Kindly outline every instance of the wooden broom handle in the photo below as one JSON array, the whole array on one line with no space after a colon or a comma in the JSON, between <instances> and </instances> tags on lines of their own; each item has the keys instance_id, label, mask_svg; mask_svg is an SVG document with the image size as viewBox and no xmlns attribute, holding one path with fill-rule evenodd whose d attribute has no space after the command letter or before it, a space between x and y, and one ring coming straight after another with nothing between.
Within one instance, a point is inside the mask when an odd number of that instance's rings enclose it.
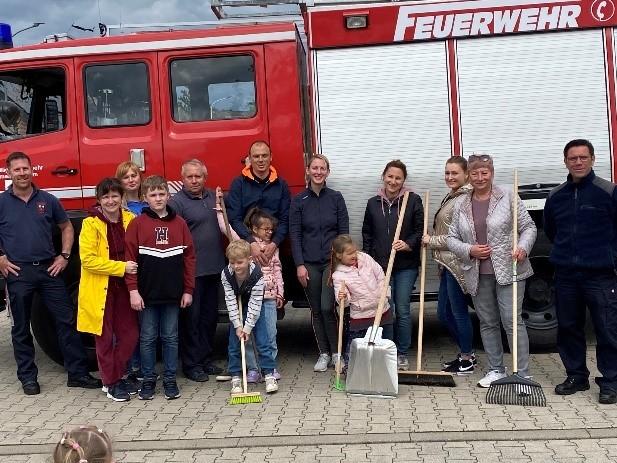
<instances>
[{"instance_id":1,"label":"wooden broom handle","mask_svg":"<svg viewBox=\"0 0 617 463\"><path fill-rule=\"evenodd\" d=\"M336 366L336 376L337 384L340 379L341 369L342 342L343 334L343 323L345 303L345 297L340 295L339 302L339 310L338 333L338 338L337 347L338 357ZM341 280L341 284L339 290L339 294L345 287L345 282Z\"/></svg>"},{"instance_id":2,"label":"wooden broom handle","mask_svg":"<svg viewBox=\"0 0 617 463\"><path fill-rule=\"evenodd\" d=\"M226 233L230 244L233 240L231 229L228 218L225 204L224 199L225 198L221 198L220 204L223 216L226 229Z\"/></svg>"},{"instance_id":3,"label":"wooden broom handle","mask_svg":"<svg viewBox=\"0 0 617 463\"><path fill-rule=\"evenodd\" d=\"M369 340L369 344L374 344L377 329L380 325L390 280L396 251L393 247L391 250L385 277L378 304L378 307L375 316L371 338ZM399 213L396 230L394 235L393 242L399 239L409 195L409 191L404 193L403 201Z\"/></svg>"},{"instance_id":4,"label":"wooden broom handle","mask_svg":"<svg viewBox=\"0 0 617 463\"><path fill-rule=\"evenodd\" d=\"M512 290L513 304L512 313L513 333L511 351L512 349L513 372L518 372L518 343L517 339L518 333L518 320L517 316L518 310L517 266L517 259L513 257L512 271L513 275ZM518 172L515 168L514 173L513 197L512 201L513 221L513 251L517 250L518 234Z\"/></svg>"},{"instance_id":5,"label":"wooden broom handle","mask_svg":"<svg viewBox=\"0 0 617 463\"><path fill-rule=\"evenodd\" d=\"M416 371L421 371L422 354L423 344L424 309L425 301L425 281L427 253L427 247L422 243L421 248L420 286L419 304L418 327L417 354ZM429 191L426 191L424 197L424 215L423 232L422 237L426 236L428 229L429 197Z\"/></svg>"}]
</instances>

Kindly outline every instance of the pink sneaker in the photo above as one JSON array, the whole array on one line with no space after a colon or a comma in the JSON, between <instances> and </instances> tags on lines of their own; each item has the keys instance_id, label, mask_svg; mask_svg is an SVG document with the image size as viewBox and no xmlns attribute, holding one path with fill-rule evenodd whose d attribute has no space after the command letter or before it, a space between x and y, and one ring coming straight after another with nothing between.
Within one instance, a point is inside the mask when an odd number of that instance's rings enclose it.
<instances>
[{"instance_id":1,"label":"pink sneaker","mask_svg":"<svg viewBox=\"0 0 617 463\"><path fill-rule=\"evenodd\" d=\"M277 369L273 369L272 375L277 381L281 380L281 375Z\"/></svg>"},{"instance_id":2,"label":"pink sneaker","mask_svg":"<svg viewBox=\"0 0 617 463\"><path fill-rule=\"evenodd\" d=\"M263 381L263 379L260 373L256 370L249 370L247 374L247 383L252 383L254 384L259 383Z\"/></svg>"}]
</instances>

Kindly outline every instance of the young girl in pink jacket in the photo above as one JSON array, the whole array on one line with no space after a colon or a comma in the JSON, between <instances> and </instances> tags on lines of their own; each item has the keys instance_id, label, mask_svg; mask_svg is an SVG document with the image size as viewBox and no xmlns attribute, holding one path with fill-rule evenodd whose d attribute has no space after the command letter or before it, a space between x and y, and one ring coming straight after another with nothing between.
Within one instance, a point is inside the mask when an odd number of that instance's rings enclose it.
<instances>
[{"instance_id":1,"label":"young girl in pink jacket","mask_svg":"<svg viewBox=\"0 0 617 463\"><path fill-rule=\"evenodd\" d=\"M350 309L350 316L345 353L345 360L348 360L350 346L353 339L364 337L369 327L373 324L385 278L382 268L372 257L365 253L359 252L350 235L344 233L333 240L332 245L332 280L337 302L343 294ZM393 321L389 303L386 301L380 325L383 329L383 338L393 340Z\"/></svg>"}]
</instances>

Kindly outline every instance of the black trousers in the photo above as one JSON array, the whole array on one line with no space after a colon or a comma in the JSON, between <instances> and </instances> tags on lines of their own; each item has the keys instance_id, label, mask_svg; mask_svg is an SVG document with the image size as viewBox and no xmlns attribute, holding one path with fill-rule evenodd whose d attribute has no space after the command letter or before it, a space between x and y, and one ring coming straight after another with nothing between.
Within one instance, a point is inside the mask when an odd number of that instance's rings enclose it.
<instances>
[{"instance_id":1,"label":"black trousers","mask_svg":"<svg viewBox=\"0 0 617 463\"><path fill-rule=\"evenodd\" d=\"M561 359L568 375L581 379L587 379L590 373L586 365L586 347L585 330L586 308L590 311L597 339L596 352L598 369L603 376L595 380L601 388L617 389L617 277L613 271L595 271L566 268L557 268L555 274L556 303L558 323L558 348Z\"/></svg>"},{"instance_id":2,"label":"black trousers","mask_svg":"<svg viewBox=\"0 0 617 463\"><path fill-rule=\"evenodd\" d=\"M180 353L183 371L189 371L197 367L207 367L211 359L211 355L214 349L214 341L218 318L218 288L221 283L220 275L196 276L192 306L180 310Z\"/></svg>"},{"instance_id":3,"label":"black trousers","mask_svg":"<svg viewBox=\"0 0 617 463\"><path fill-rule=\"evenodd\" d=\"M35 363L35 352L32 335L30 330L31 308L34 294L37 292L54 318L59 344L64 360L64 364L70 379L76 379L88 373L87 360L85 350L75 326L75 313L64 283L60 277L53 277L46 271L51 262L43 262L38 265L30 263L20 263L16 264L21 268L17 277L9 273L6 280L14 326L11 331L14 353L17 365L17 377L24 384L37 380L38 370Z\"/></svg>"}]
</instances>

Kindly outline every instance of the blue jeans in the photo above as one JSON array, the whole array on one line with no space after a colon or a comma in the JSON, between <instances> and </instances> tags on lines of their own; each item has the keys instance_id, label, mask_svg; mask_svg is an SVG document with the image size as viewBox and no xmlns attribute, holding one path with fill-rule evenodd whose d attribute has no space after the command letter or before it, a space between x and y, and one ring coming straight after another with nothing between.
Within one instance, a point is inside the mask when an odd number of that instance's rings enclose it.
<instances>
[{"instance_id":1,"label":"blue jeans","mask_svg":"<svg viewBox=\"0 0 617 463\"><path fill-rule=\"evenodd\" d=\"M394 305L395 322L394 327L394 339L397 349L399 355L407 355L410 347L412 335L411 334L412 328L411 313L410 309L411 295L416 280L418 275L418 268L393 270L391 280L391 299Z\"/></svg>"},{"instance_id":2,"label":"blue jeans","mask_svg":"<svg viewBox=\"0 0 617 463\"><path fill-rule=\"evenodd\" d=\"M471 354L473 350L472 344L473 340L473 327L470 319L466 297L456 279L449 271L444 268L441 275L439 290L437 309L438 317L442 324L446 326L451 336L458 345L461 353L466 354Z\"/></svg>"},{"instance_id":3,"label":"blue jeans","mask_svg":"<svg viewBox=\"0 0 617 463\"><path fill-rule=\"evenodd\" d=\"M179 306L175 304L162 304L145 307L142 313L142 320L140 336L140 344L141 366L145 381L156 381L157 375L155 371L157 340L160 334L162 348L163 370L163 382L168 381L175 380L178 360L178 324Z\"/></svg>"},{"instance_id":4,"label":"blue jeans","mask_svg":"<svg viewBox=\"0 0 617 463\"><path fill-rule=\"evenodd\" d=\"M276 362L267 329L266 317L263 316L263 308L261 313L251 333L251 338L254 340L259 359L259 366L264 374L270 374L276 367ZM228 358L228 369L231 376L241 376L242 373L240 341L236 334L235 329L230 322L229 327ZM248 353L249 347L248 343L245 343L245 349ZM246 310L244 310L243 320L246 320Z\"/></svg>"},{"instance_id":5,"label":"blue jeans","mask_svg":"<svg viewBox=\"0 0 617 463\"><path fill-rule=\"evenodd\" d=\"M276 299L263 299L260 318L264 318L268 340L274 359L277 358L278 351L276 335L277 337L277 314ZM251 337L245 346L246 348L246 353L247 369L252 370L257 370L257 364L253 347L253 337Z\"/></svg>"}]
</instances>

